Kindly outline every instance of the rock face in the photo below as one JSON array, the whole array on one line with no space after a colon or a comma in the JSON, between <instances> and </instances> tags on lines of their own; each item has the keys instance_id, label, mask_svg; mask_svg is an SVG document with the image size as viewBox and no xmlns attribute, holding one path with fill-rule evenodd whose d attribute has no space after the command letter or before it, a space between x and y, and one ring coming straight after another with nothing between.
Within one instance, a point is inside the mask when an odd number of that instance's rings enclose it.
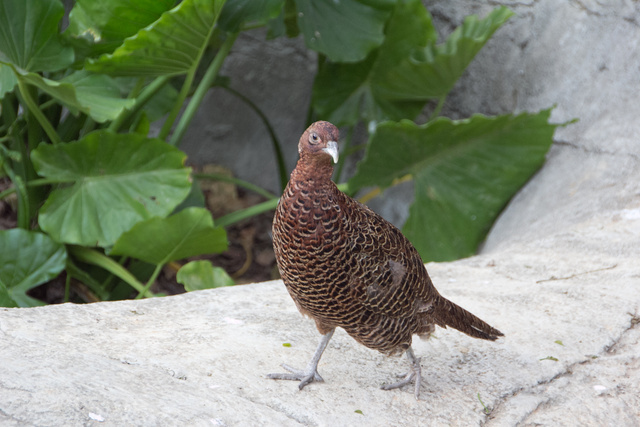
<instances>
[{"instance_id":1,"label":"rock face","mask_svg":"<svg viewBox=\"0 0 640 427\"><path fill-rule=\"evenodd\" d=\"M319 338L312 321L301 317L280 281L147 300L21 309L0 309L0 425L491 425L640 425L640 159L637 91L640 86L640 12L634 2L542 1L503 1L517 13L482 51L450 99L447 115L464 117L476 111L492 114L515 110L537 110L557 103L553 118L559 122L579 117L579 122L558 130L546 164L502 214L480 255L455 262L427 265L439 293L494 324L506 337L496 343L478 341L452 330L439 330L429 342L414 340L415 356L422 357L423 385L420 403L415 401L411 387L385 392L377 387L392 374L405 372L405 359L384 356L360 345L338 329L319 364L325 383L313 383L300 392L295 382L276 382L263 377L285 361L302 367ZM469 13L483 14L497 2L458 1L433 3L430 8L446 31ZM283 140L296 141L302 129L295 129Z\"/></svg>"}]
</instances>

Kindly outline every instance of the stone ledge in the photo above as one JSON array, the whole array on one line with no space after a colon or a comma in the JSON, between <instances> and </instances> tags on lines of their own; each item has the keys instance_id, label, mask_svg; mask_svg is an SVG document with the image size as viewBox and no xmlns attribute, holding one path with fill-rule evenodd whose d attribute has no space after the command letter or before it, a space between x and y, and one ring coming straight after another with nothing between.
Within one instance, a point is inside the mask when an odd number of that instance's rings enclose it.
<instances>
[{"instance_id":1,"label":"stone ledge","mask_svg":"<svg viewBox=\"0 0 640 427\"><path fill-rule=\"evenodd\" d=\"M640 407L640 335L638 322L640 276L637 269L640 209L620 212L580 224L567 232L525 244L514 244L507 250L449 263L427 265L439 292L501 329L507 336L494 343L475 340L453 330L436 330L435 338L426 342L415 340L415 353L422 358L424 376L421 401L416 403L411 388L392 391L380 391L379 386L407 369L403 358L390 358L359 345L339 329L321 361L320 370L326 381L299 391L295 382L267 380L263 375L280 370L280 362L304 366L320 337L311 321L301 317L280 281L204 291L158 299L0 310L0 360L4 361L0 378L0 424L5 425L77 425L95 423L107 425L358 425L418 425L427 420L434 425L513 425L519 423L564 424L570 419L586 425L615 420L617 425L632 425ZM491 411L485 415L477 394Z\"/></svg>"}]
</instances>

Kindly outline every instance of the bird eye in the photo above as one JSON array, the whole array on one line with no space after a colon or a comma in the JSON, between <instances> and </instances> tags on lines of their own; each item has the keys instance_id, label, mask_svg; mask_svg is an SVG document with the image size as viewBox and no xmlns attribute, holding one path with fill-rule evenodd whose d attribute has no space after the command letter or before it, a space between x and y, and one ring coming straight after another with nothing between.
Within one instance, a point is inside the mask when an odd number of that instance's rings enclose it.
<instances>
[{"instance_id":1,"label":"bird eye","mask_svg":"<svg viewBox=\"0 0 640 427\"><path fill-rule=\"evenodd\" d=\"M309 137L309 141L311 144L315 144L319 143L320 139L316 132L312 132Z\"/></svg>"}]
</instances>

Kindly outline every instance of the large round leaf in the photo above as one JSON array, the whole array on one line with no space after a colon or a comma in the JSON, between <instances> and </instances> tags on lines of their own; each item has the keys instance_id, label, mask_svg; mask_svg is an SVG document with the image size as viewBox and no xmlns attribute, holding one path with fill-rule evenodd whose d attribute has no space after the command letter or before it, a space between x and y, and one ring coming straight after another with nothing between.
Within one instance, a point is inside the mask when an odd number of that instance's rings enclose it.
<instances>
[{"instance_id":1,"label":"large round leaf","mask_svg":"<svg viewBox=\"0 0 640 427\"><path fill-rule=\"evenodd\" d=\"M129 0L76 0L69 16L69 25L64 34L76 40L86 40L91 47L92 51L110 52L122 43L125 38L135 35L138 31L156 21L161 15L175 4L175 0L136 0L134 4Z\"/></svg>"},{"instance_id":2,"label":"large round leaf","mask_svg":"<svg viewBox=\"0 0 640 427\"><path fill-rule=\"evenodd\" d=\"M106 131L98 131L88 135L79 141L62 145L40 145L32 154L32 159L37 172L42 176L64 183L53 191L41 209L39 217L40 226L57 241L88 246L111 246L122 233L141 221L157 216L165 217L188 195L190 189L189 168L184 167L185 154L158 139L151 139L135 134L116 134Z\"/></svg>"},{"instance_id":3,"label":"large round leaf","mask_svg":"<svg viewBox=\"0 0 640 427\"><path fill-rule=\"evenodd\" d=\"M388 2L374 2L358 0L295 0L296 7L298 12L298 26L302 32L308 47L324 54L333 61L348 62L362 61L374 48L380 46L384 39L384 27L390 13Z\"/></svg>"},{"instance_id":4,"label":"large round leaf","mask_svg":"<svg viewBox=\"0 0 640 427\"><path fill-rule=\"evenodd\" d=\"M133 36L129 38L111 54L102 56L96 60L91 60L85 68L98 72L124 76L152 76L184 74L197 65L208 43L216 21L224 3L224 0L185 0L173 9L165 13L156 21Z\"/></svg>"},{"instance_id":5,"label":"large round leaf","mask_svg":"<svg viewBox=\"0 0 640 427\"><path fill-rule=\"evenodd\" d=\"M377 67L372 78L376 81L373 87L377 99L390 104L386 109L393 111L395 103L399 101L424 100L445 96L453 87L471 61L495 32L499 28L514 14L507 7L497 7L482 20L474 15L467 16L462 24L447 38L446 42L438 45L430 44L423 48L418 48L412 51L391 67Z\"/></svg>"},{"instance_id":6,"label":"large round leaf","mask_svg":"<svg viewBox=\"0 0 640 427\"><path fill-rule=\"evenodd\" d=\"M20 229L0 230L0 306L11 306L29 307L44 304L26 295L29 290L56 277L65 267L67 255L64 245L54 241L45 234Z\"/></svg>"},{"instance_id":7,"label":"large round leaf","mask_svg":"<svg viewBox=\"0 0 640 427\"><path fill-rule=\"evenodd\" d=\"M88 114L91 118L100 123L114 119L126 108L130 108L136 101L132 99L122 99L117 85L113 79L104 75L91 74L83 70L72 73L59 81L52 80L35 73L26 71L16 67L12 64L2 65L0 60L0 93L6 85L7 90L12 90L18 80L38 88L55 98L66 107L72 114L77 115L80 111ZM14 79L6 79L2 76L10 69L14 75Z\"/></svg>"},{"instance_id":8,"label":"large round leaf","mask_svg":"<svg viewBox=\"0 0 640 427\"><path fill-rule=\"evenodd\" d=\"M180 268L177 274L176 280L183 285L188 292L199 290L235 285L234 280L228 275L224 269L212 266L211 262L204 260L193 261L186 264Z\"/></svg>"},{"instance_id":9,"label":"large round leaf","mask_svg":"<svg viewBox=\"0 0 640 427\"><path fill-rule=\"evenodd\" d=\"M445 97L471 61L493 34L513 13L504 7L496 8L483 19L471 16L449 36L445 43L436 44L437 35L430 16L420 0L413 0L404 2L398 2L386 27L384 43L363 61L353 64L338 63L327 61L321 65L313 87L313 104L319 116L338 125L354 124L361 119L378 122L389 119L398 120L405 118L415 119L429 99Z\"/></svg>"},{"instance_id":10,"label":"large round leaf","mask_svg":"<svg viewBox=\"0 0 640 427\"><path fill-rule=\"evenodd\" d=\"M63 6L59 0L0 0L0 61L11 63L25 70L37 72L42 71L55 71L66 67L73 62L74 54L72 48L63 46L59 41L58 26L64 12Z\"/></svg>"},{"instance_id":11,"label":"large round leaf","mask_svg":"<svg viewBox=\"0 0 640 427\"><path fill-rule=\"evenodd\" d=\"M536 114L523 113L517 116L509 115L490 117L475 115L469 119L457 121L440 118L420 127L409 120L381 123L373 134L364 159L359 163L357 173L349 182L349 188L356 189L365 186L387 187L408 176L414 178L415 198L403 231L416 247L425 261L446 261L472 255L502 208L541 165L552 142L552 136L556 126L548 123L550 109Z\"/></svg>"},{"instance_id":12,"label":"large round leaf","mask_svg":"<svg viewBox=\"0 0 640 427\"><path fill-rule=\"evenodd\" d=\"M129 231L125 233L120 237L111 250L111 254L130 256L152 264L160 264L202 254L222 252L227 249L227 239L225 230L220 227L214 227L211 214L207 209L194 207L186 209L167 218L152 218L137 224Z\"/></svg>"},{"instance_id":13,"label":"large round leaf","mask_svg":"<svg viewBox=\"0 0 640 427\"><path fill-rule=\"evenodd\" d=\"M134 105L135 99L121 99L118 84L109 76L96 74L92 74L83 70L71 74L62 79L61 82L71 84L74 88L80 110L88 114L97 122L102 123L106 121L116 119L125 108L129 108ZM68 105L67 101L64 105Z\"/></svg>"}]
</instances>

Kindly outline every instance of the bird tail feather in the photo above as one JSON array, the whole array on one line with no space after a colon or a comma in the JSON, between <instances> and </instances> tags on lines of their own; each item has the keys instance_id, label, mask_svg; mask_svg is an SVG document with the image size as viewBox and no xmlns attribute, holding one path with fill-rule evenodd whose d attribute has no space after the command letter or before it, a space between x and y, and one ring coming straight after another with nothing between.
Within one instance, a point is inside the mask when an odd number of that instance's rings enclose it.
<instances>
[{"instance_id":1,"label":"bird tail feather","mask_svg":"<svg viewBox=\"0 0 640 427\"><path fill-rule=\"evenodd\" d=\"M436 324L444 328L448 326L456 329L472 337L482 339L493 341L504 334L491 326L473 314L445 298L440 296L440 301L435 305L436 309L432 315Z\"/></svg>"}]
</instances>

